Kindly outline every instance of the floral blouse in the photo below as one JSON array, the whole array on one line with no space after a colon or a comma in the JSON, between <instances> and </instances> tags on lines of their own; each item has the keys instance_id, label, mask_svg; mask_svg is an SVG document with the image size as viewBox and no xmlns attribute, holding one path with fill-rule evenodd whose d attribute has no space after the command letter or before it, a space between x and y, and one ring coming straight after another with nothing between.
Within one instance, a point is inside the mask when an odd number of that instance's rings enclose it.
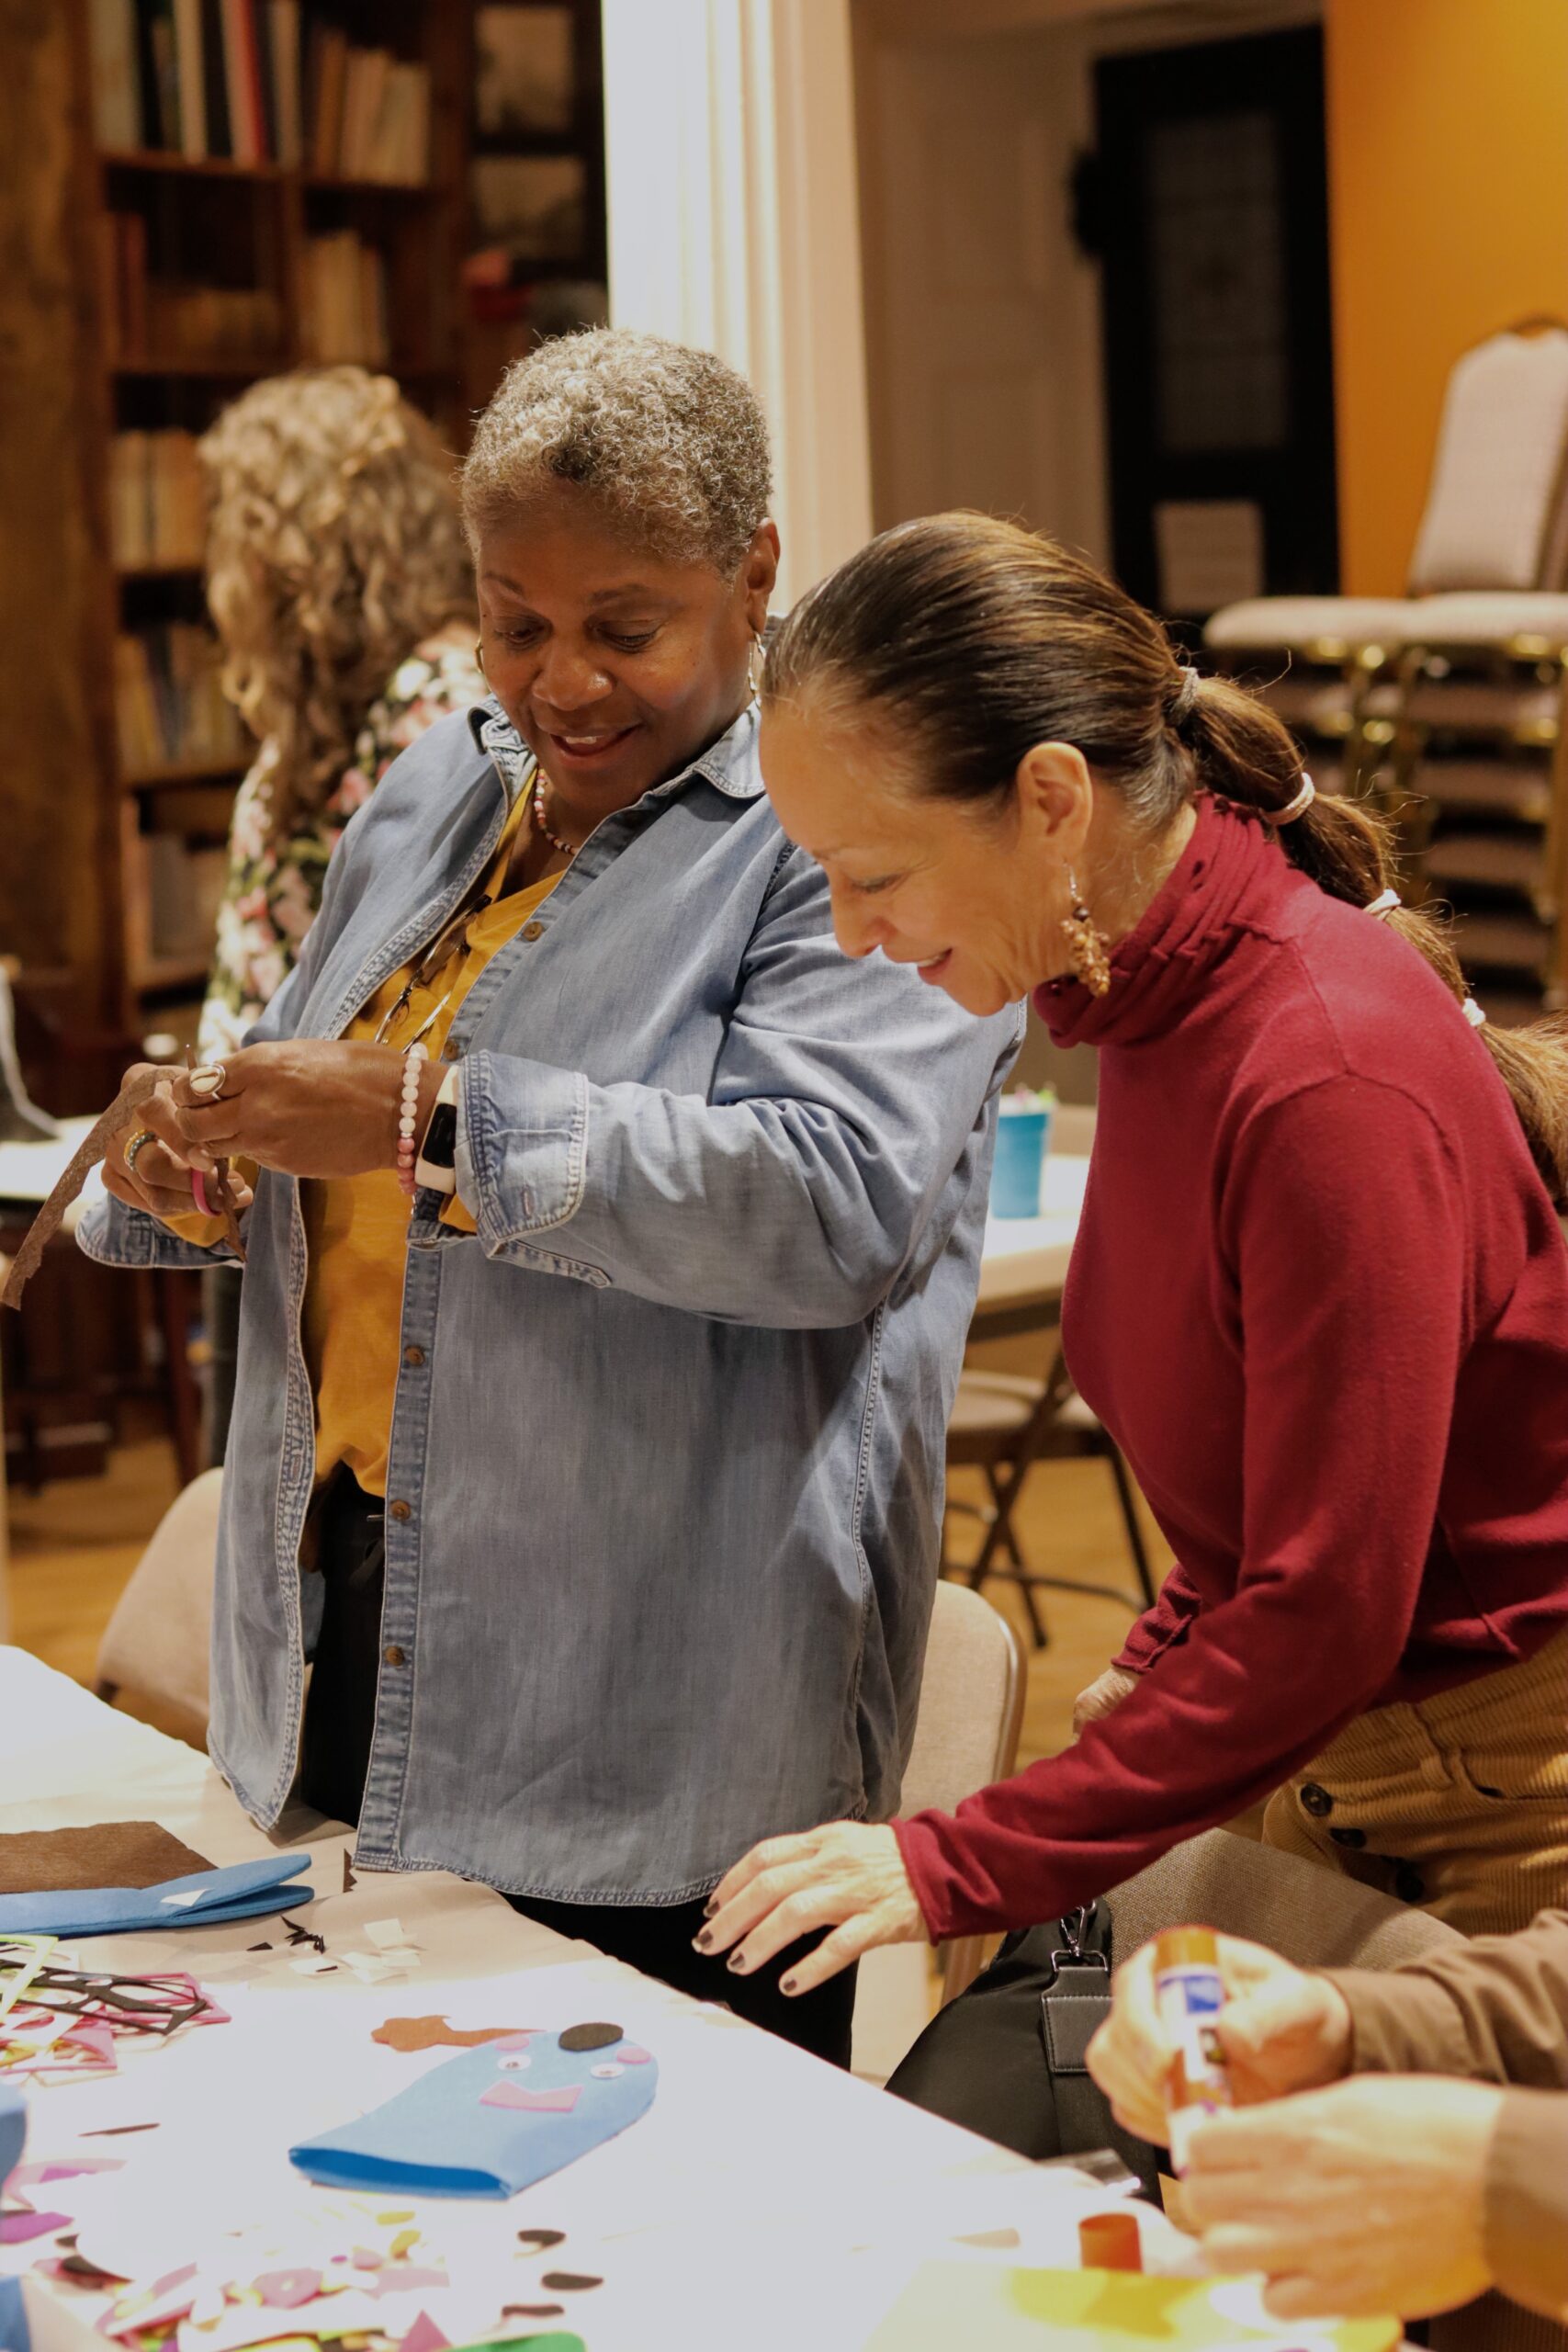
<instances>
[{"instance_id":1,"label":"floral blouse","mask_svg":"<svg viewBox=\"0 0 1568 2352\"><path fill-rule=\"evenodd\" d=\"M268 803L276 748L264 742L237 795L230 832L228 873L217 923L215 956L199 1023L197 1052L204 1062L235 1050L287 977L320 907L327 863L342 832L398 755L438 719L483 699L489 690L474 662L473 626L455 620L421 643L398 667L356 738L352 763L329 798L280 844L269 841Z\"/></svg>"}]
</instances>

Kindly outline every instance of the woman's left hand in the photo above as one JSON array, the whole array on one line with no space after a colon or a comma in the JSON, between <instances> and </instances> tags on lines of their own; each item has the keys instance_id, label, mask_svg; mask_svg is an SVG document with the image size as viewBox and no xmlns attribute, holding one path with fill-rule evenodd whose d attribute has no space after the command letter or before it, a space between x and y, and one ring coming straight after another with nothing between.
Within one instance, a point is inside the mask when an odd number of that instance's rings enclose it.
<instances>
[{"instance_id":1,"label":"woman's left hand","mask_svg":"<svg viewBox=\"0 0 1568 2352\"><path fill-rule=\"evenodd\" d=\"M1182 2186L1183 2206L1211 2265L1224 2272L1266 2273L1265 2306L1281 2319L1393 2313L1411 2319L1454 2308L1483 2291L1493 2282L1484 2250L1484 2170L1504 2094L1493 2086L1437 2076L1362 2076L1207 2120L1192 2134Z\"/></svg>"},{"instance_id":2,"label":"woman's left hand","mask_svg":"<svg viewBox=\"0 0 1568 2352\"><path fill-rule=\"evenodd\" d=\"M715 1955L735 1947L728 1965L738 1973L750 1973L798 1939L826 1927L833 1930L780 1982L785 1995L810 1992L875 1945L926 1939L928 1930L891 1827L841 1822L762 1842L734 1866L716 1888L708 1906L710 1921L695 1939L697 1950Z\"/></svg>"},{"instance_id":3,"label":"woman's left hand","mask_svg":"<svg viewBox=\"0 0 1568 2352\"><path fill-rule=\"evenodd\" d=\"M299 1177L342 1178L395 1165L404 1058L397 1049L369 1043L299 1040L254 1046L224 1057L222 1093L215 1100L193 1093L189 1073L178 1073L170 1091L147 1104L142 1123L185 1164L209 1173L218 1158L245 1157L265 1167ZM422 1069L421 1122L427 1117L440 1082L440 1067L432 1061Z\"/></svg>"}]
</instances>

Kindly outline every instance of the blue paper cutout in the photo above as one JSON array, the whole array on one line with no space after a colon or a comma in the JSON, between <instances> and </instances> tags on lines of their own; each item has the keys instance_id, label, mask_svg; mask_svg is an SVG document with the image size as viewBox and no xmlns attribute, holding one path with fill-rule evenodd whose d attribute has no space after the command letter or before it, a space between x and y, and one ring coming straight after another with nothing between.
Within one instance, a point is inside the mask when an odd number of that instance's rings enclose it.
<instances>
[{"instance_id":1,"label":"blue paper cutout","mask_svg":"<svg viewBox=\"0 0 1568 2352\"><path fill-rule=\"evenodd\" d=\"M0 2352L30 2352L30 2338L23 2296L21 2279L14 2277L0 2277Z\"/></svg>"},{"instance_id":2,"label":"blue paper cutout","mask_svg":"<svg viewBox=\"0 0 1568 2352\"><path fill-rule=\"evenodd\" d=\"M43 1934L70 1937L213 1925L295 1908L312 1898L312 1890L286 1884L309 1869L310 1857L287 1855L197 1873L144 1889L68 1890L0 1897L0 1935Z\"/></svg>"},{"instance_id":3,"label":"blue paper cutout","mask_svg":"<svg viewBox=\"0 0 1568 2352\"><path fill-rule=\"evenodd\" d=\"M0 2085L0 2191L4 2190L7 2179L21 2160L26 2141L28 2110L25 2098L13 2086Z\"/></svg>"},{"instance_id":4,"label":"blue paper cutout","mask_svg":"<svg viewBox=\"0 0 1568 2352\"><path fill-rule=\"evenodd\" d=\"M652 2059L607 2078L594 2070L615 2057L613 2047L578 2052L561 2049L558 2036L538 2031L528 2038L526 2088L532 2093L570 2088L578 2094L570 2113L498 2105L485 2098L500 2085L519 2083L518 2053L504 2044L491 2044L450 2059L371 2113L289 2150L291 2163L313 2180L334 2188L503 2199L564 2167L635 2122L652 2105L659 2072Z\"/></svg>"}]
</instances>

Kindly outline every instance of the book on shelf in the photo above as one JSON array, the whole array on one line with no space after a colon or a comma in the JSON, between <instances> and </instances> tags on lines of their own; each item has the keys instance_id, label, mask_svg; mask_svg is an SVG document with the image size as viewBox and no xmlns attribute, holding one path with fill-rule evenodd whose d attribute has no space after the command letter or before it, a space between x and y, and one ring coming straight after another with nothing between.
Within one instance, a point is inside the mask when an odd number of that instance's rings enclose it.
<instances>
[{"instance_id":1,"label":"book on shelf","mask_svg":"<svg viewBox=\"0 0 1568 2352\"><path fill-rule=\"evenodd\" d=\"M127 430L116 434L111 442L109 474L110 543L114 562L122 569L153 566L200 566L204 556L208 492L194 435L175 427L158 431Z\"/></svg>"},{"instance_id":2,"label":"book on shelf","mask_svg":"<svg viewBox=\"0 0 1568 2352\"><path fill-rule=\"evenodd\" d=\"M219 648L208 628L196 622L171 622L120 635L116 639L114 673L118 744L122 771L131 778L174 765L241 765L250 744L239 715L221 691Z\"/></svg>"},{"instance_id":3,"label":"book on shelf","mask_svg":"<svg viewBox=\"0 0 1568 2352\"><path fill-rule=\"evenodd\" d=\"M278 364L284 343L285 320L281 297L269 288L212 288L149 276L146 223L141 213L108 212L100 218L101 292L106 348L112 363L136 363L159 359L250 358L262 369Z\"/></svg>"},{"instance_id":4,"label":"book on shelf","mask_svg":"<svg viewBox=\"0 0 1568 2352\"><path fill-rule=\"evenodd\" d=\"M121 820L126 947L133 980L156 978L158 966L186 965L194 972L210 962L227 870L226 850L215 844L191 841L175 832L141 832L135 808L128 803Z\"/></svg>"},{"instance_id":5,"label":"book on shelf","mask_svg":"<svg viewBox=\"0 0 1568 2352\"><path fill-rule=\"evenodd\" d=\"M350 229L308 239L302 254L299 329L303 356L315 364L355 363L374 367L387 367L389 357L386 266L383 254Z\"/></svg>"},{"instance_id":6,"label":"book on shelf","mask_svg":"<svg viewBox=\"0 0 1568 2352\"><path fill-rule=\"evenodd\" d=\"M142 143L142 112L138 72L135 0L90 0L89 29L92 62L92 94L95 133L99 146L114 150L134 149Z\"/></svg>"},{"instance_id":7,"label":"book on shelf","mask_svg":"<svg viewBox=\"0 0 1568 2352\"><path fill-rule=\"evenodd\" d=\"M423 186L429 177L430 85L427 67L397 59L389 50L353 48L339 28L316 23L310 31L303 85L306 122L301 140L312 171L319 176Z\"/></svg>"},{"instance_id":8,"label":"book on shelf","mask_svg":"<svg viewBox=\"0 0 1568 2352\"><path fill-rule=\"evenodd\" d=\"M429 176L430 86L428 68L381 47L353 47L340 28L318 22L306 26L299 0L90 0L93 113L97 143L112 152L165 151L193 161L231 160L241 165L305 165L322 176L423 186Z\"/></svg>"}]
</instances>

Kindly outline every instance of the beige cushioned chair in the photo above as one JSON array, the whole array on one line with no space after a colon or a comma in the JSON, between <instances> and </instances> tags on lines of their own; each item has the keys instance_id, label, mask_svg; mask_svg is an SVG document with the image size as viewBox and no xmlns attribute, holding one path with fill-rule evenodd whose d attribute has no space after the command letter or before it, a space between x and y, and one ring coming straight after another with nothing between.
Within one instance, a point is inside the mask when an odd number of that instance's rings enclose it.
<instances>
[{"instance_id":1,"label":"beige cushioned chair","mask_svg":"<svg viewBox=\"0 0 1568 2352\"><path fill-rule=\"evenodd\" d=\"M118 1600L100 1645L96 1668L97 1695L111 1701L120 1689L176 1706L205 1728L209 1715L209 1659L222 1473L216 1468L199 1476L179 1494L161 1521Z\"/></svg>"},{"instance_id":2,"label":"beige cushioned chair","mask_svg":"<svg viewBox=\"0 0 1568 2352\"><path fill-rule=\"evenodd\" d=\"M1554 323L1527 322L1482 342L1461 357L1449 379L1427 499L1412 557L1406 600L1318 596L1258 598L1220 609L1205 628L1206 644L1222 654L1299 652L1317 663L1340 663L1372 644L1390 657L1406 643L1441 641L1445 615L1427 612L1427 600L1462 591L1469 609L1464 625L1487 640L1500 640L1535 625L1520 610L1535 599L1520 593L1560 589L1568 558L1568 502L1563 497L1568 447L1568 331Z\"/></svg>"},{"instance_id":3,"label":"beige cushioned chair","mask_svg":"<svg viewBox=\"0 0 1568 2352\"><path fill-rule=\"evenodd\" d=\"M912 1750L903 1781L900 1812L907 1816L931 1807L951 1812L964 1797L1013 1771L1016 1761L1027 1679L1023 1647L1015 1631L984 1599L967 1589L943 1582L936 1589ZM931 2009L929 1948L922 1943L889 1946L869 1953L861 1962L854 2025L853 2071L864 2079L883 2083L928 2021ZM956 1940L945 1948L942 1997L949 2000L970 1982L984 1961L984 1939Z\"/></svg>"},{"instance_id":4,"label":"beige cushioned chair","mask_svg":"<svg viewBox=\"0 0 1568 2352\"><path fill-rule=\"evenodd\" d=\"M1176 1848L1106 1896L1112 1921L1114 1958L1118 1965L1165 1928L1196 1922L1269 1946L1300 1966L1387 1968L1461 1939L1458 1932L1425 1911L1399 1903L1340 1873L1222 1829L1213 1829Z\"/></svg>"}]
</instances>

